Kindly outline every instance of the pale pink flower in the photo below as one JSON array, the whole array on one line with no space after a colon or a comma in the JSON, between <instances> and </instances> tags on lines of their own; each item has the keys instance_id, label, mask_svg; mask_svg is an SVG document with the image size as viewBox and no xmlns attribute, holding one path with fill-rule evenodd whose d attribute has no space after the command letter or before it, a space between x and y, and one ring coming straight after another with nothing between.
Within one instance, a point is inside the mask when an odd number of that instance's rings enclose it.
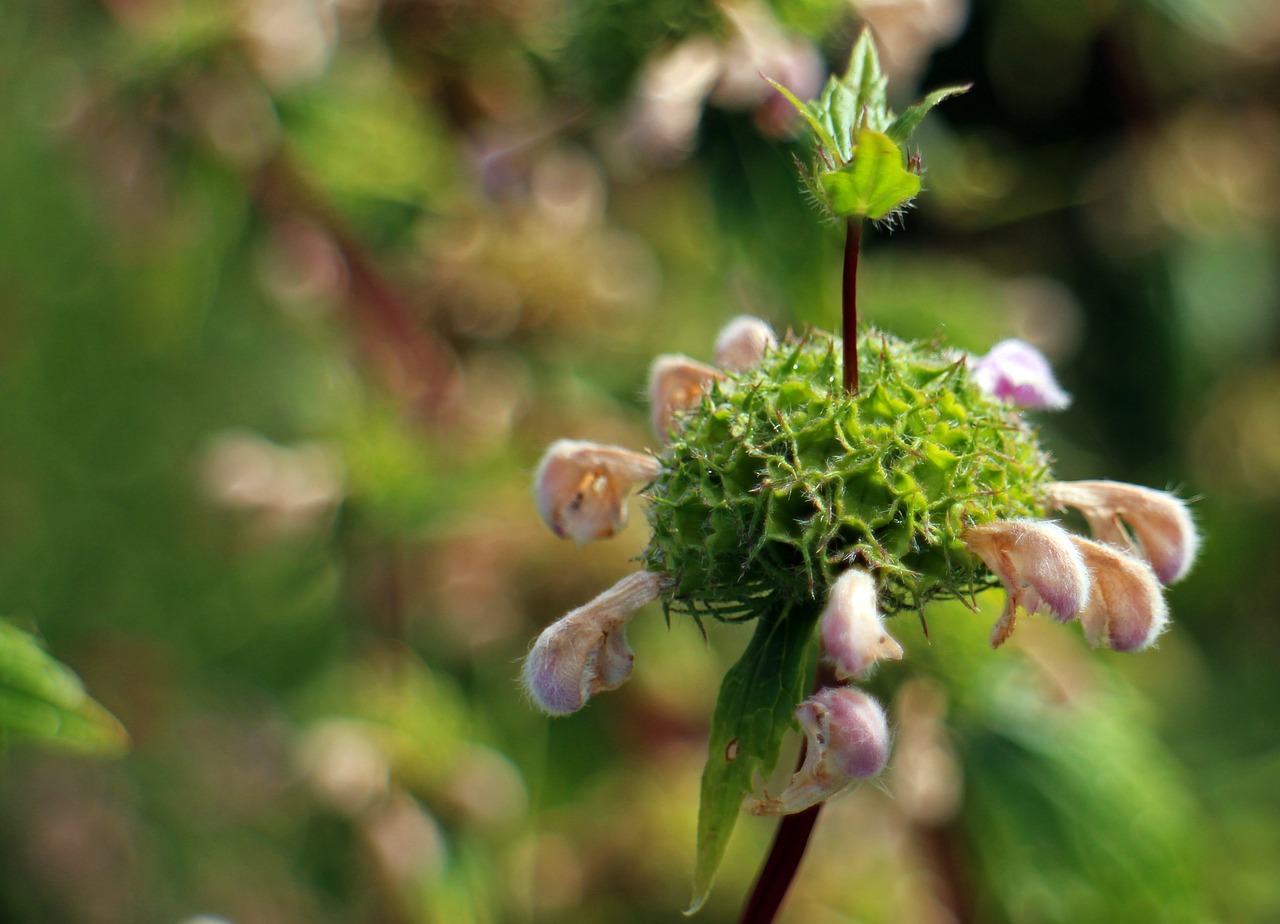
<instances>
[{"instance_id":1,"label":"pale pink flower","mask_svg":"<svg viewBox=\"0 0 1280 924\"><path fill-rule=\"evenodd\" d=\"M1009 339L996 344L985 356L974 360L972 372L975 383L991 396L1022 408L1059 410L1069 406L1071 398L1058 384L1048 362L1040 351L1023 340Z\"/></svg>"},{"instance_id":2,"label":"pale pink flower","mask_svg":"<svg viewBox=\"0 0 1280 924\"><path fill-rule=\"evenodd\" d=\"M852 568L841 575L830 588L827 605L820 618L820 632L827 659L833 664L838 680L867 676L879 660L900 660L904 649L887 633L878 605L878 593L873 577L863 569Z\"/></svg>"},{"instance_id":3,"label":"pale pink flower","mask_svg":"<svg viewBox=\"0 0 1280 924\"><path fill-rule=\"evenodd\" d=\"M613 446L583 441L559 440L548 448L535 474L535 488L539 512L550 529L560 538L571 538L580 544L593 540L611 537L624 527L628 517L626 498L631 491L653 480L660 471L660 465L655 457Z\"/></svg>"},{"instance_id":4,"label":"pale pink flower","mask_svg":"<svg viewBox=\"0 0 1280 924\"><path fill-rule=\"evenodd\" d=\"M669 440L678 413L697 405L713 382L724 377L719 370L681 355L665 354L657 357L651 365L648 390L651 410L651 425L656 436L665 443Z\"/></svg>"},{"instance_id":5,"label":"pale pink flower","mask_svg":"<svg viewBox=\"0 0 1280 924\"><path fill-rule=\"evenodd\" d=\"M1093 588L1090 598L1080 617L1086 639L1092 647L1104 646L1119 651L1134 651L1148 648L1168 625L1167 607L1156 576L1148 565L1111 546L1079 537L1073 537L1091 573Z\"/></svg>"},{"instance_id":6,"label":"pale pink flower","mask_svg":"<svg viewBox=\"0 0 1280 924\"><path fill-rule=\"evenodd\" d=\"M1083 609L1089 597L1089 576L1081 554L1067 532L1053 523L1021 519L994 522L971 527L960 537L970 552L979 557L1004 584L1007 594L1006 606L991 635L991 647L999 647L1013 631L1017 608L1021 606L1030 615L1043 609L1060 622L1069 621Z\"/></svg>"},{"instance_id":7,"label":"pale pink flower","mask_svg":"<svg viewBox=\"0 0 1280 924\"><path fill-rule=\"evenodd\" d=\"M625 637L625 626L637 610L660 597L666 583L666 577L658 572L641 571L630 575L588 603L574 610L544 630L537 639L524 664L523 683L531 698L541 708L552 715L565 715L581 709L593 694L618 688L629 678L634 657Z\"/></svg>"},{"instance_id":8,"label":"pale pink flower","mask_svg":"<svg viewBox=\"0 0 1280 924\"><path fill-rule=\"evenodd\" d=\"M1056 508L1077 508L1085 517L1096 540L1125 549L1133 549L1133 544L1123 524L1132 529L1140 547L1137 551L1150 563L1160 581L1166 584L1179 580L1187 574L1194 562L1200 543L1199 533L1185 503L1170 493L1121 482L1100 480L1051 483L1046 490L1046 497Z\"/></svg>"},{"instance_id":9,"label":"pale pink flower","mask_svg":"<svg viewBox=\"0 0 1280 924\"><path fill-rule=\"evenodd\" d=\"M742 373L754 368L760 364L768 350L776 348L777 340L772 328L761 319L746 314L730 320L720 332L715 343L715 360L717 365L731 372Z\"/></svg>"},{"instance_id":10,"label":"pale pink flower","mask_svg":"<svg viewBox=\"0 0 1280 924\"><path fill-rule=\"evenodd\" d=\"M779 815L796 813L838 794L857 780L877 776L886 766L890 750L890 735L884 710L874 698L854 687L843 686L823 689L797 707L795 717L806 737L806 749L804 761L780 796L753 799L747 807L751 813L759 815Z\"/></svg>"}]
</instances>

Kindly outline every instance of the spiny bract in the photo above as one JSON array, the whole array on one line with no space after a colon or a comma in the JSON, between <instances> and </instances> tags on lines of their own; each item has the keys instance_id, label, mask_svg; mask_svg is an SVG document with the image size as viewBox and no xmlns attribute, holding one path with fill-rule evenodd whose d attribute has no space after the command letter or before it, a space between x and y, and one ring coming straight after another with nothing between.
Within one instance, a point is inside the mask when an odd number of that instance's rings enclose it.
<instances>
[{"instance_id":1,"label":"spiny bract","mask_svg":"<svg viewBox=\"0 0 1280 924\"><path fill-rule=\"evenodd\" d=\"M993 585L993 577L967 553L959 534L974 524L1047 514L1042 490L1050 475L1048 458L1020 414L987 394L973 381L965 357L870 330L860 338L862 392L853 398L840 387L841 342L830 334L814 331L769 351L757 368L717 380L675 423L671 442L659 456L663 470L647 491L653 537L644 557L644 568L673 576L672 606L725 619L747 619L776 609L785 601L822 601L836 577L853 564L868 567L879 576L881 601L885 613L920 607L934 597L965 597Z\"/></svg>"}]
</instances>

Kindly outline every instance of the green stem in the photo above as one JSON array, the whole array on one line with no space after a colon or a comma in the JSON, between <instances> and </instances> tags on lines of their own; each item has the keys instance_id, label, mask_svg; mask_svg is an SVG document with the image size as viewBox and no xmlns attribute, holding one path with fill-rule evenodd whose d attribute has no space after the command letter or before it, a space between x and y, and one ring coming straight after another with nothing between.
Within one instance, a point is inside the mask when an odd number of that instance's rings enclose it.
<instances>
[{"instance_id":1,"label":"green stem","mask_svg":"<svg viewBox=\"0 0 1280 924\"><path fill-rule=\"evenodd\" d=\"M846 392L856 396L859 390L858 357L857 341L858 331L857 300L857 276L862 227L862 218L850 218L847 223L844 257L842 294L842 325L841 334L844 344L844 369L843 382Z\"/></svg>"}]
</instances>

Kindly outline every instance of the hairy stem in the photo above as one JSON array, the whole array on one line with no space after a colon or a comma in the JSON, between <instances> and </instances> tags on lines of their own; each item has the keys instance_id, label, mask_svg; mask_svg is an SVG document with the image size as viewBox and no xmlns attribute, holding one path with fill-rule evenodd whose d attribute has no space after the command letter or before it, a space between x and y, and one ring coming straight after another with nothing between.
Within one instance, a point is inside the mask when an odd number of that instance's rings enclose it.
<instances>
[{"instance_id":1,"label":"hairy stem","mask_svg":"<svg viewBox=\"0 0 1280 924\"><path fill-rule=\"evenodd\" d=\"M858 355L857 343L858 327L857 302L857 275L862 226L862 218L850 218L847 223L844 256L842 294L842 325L841 334L844 344L844 369L843 382L846 392L855 396L859 390Z\"/></svg>"}]
</instances>

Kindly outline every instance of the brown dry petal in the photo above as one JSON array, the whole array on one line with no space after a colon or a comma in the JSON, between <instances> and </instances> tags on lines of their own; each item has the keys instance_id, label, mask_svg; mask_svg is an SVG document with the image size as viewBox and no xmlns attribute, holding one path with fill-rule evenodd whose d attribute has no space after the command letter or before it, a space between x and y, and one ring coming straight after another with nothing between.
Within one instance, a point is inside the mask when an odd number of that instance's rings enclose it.
<instances>
[{"instance_id":1,"label":"brown dry petal","mask_svg":"<svg viewBox=\"0 0 1280 924\"><path fill-rule=\"evenodd\" d=\"M962 540L970 552L980 558L1004 584L1007 592L1006 606L991 635L991 647L998 648L1013 631L1017 609L1020 605L1029 615L1045 609L1058 621L1067 622L1081 611L1089 597L1089 576L1081 554L1069 533L1053 523L1022 519L994 522L971 527L962 535Z\"/></svg>"},{"instance_id":2,"label":"brown dry petal","mask_svg":"<svg viewBox=\"0 0 1280 924\"><path fill-rule=\"evenodd\" d=\"M1046 497L1056 508L1075 508L1085 516L1095 540L1128 550L1133 550L1147 560L1162 583L1172 583L1184 577L1193 565L1200 544L1199 533L1184 502L1170 493L1121 482L1097 480L1053 483L1046 488ZM1124 526L1127 522L1141 547L1136 550Z\"/></svg>"},{"instance_id":3,"label":"brown dry petal","mask_svg":"<svg viewBox=\"0 0 1280 924\"><path fill-rule=\"evenodd\" d=\"M1147 564L1114 547L1079 537L1072 537L1089 567L1094 584L1091 597L1080 617L1086 639L1092 647L1104 646L1119 651L1134 651L1148 648L1168 625L1167 607L1156 575Z\"/></svg>"},{"instance_id":4,"label":"brown dry petal","mask_svg":"<svg viewBox=\"0 0 1280 924\"><path fill-rule=\"evenodd\" d=\"M719 370L681 355L665 354L657 357L651 366L648 389L651 408L651 422L655 435L664 443L668 441L678 413L697 405L711 384L724 376Z\"/></svg>"},{"instance_id":5,"label":"brown dry petal","mask_svg":"<svg viewBox=\"0 0 1280 924\"><path fill-rule=\"evenodd\" d=\"M583 441L559 440L547 449L535 475L535 488L539 512L550 529L561 538L573 538L578 544L615 535L627 522L626 498L631 491L653 480L661 469L655 457L618 447Z\"/></svg>"}]
</instances>

